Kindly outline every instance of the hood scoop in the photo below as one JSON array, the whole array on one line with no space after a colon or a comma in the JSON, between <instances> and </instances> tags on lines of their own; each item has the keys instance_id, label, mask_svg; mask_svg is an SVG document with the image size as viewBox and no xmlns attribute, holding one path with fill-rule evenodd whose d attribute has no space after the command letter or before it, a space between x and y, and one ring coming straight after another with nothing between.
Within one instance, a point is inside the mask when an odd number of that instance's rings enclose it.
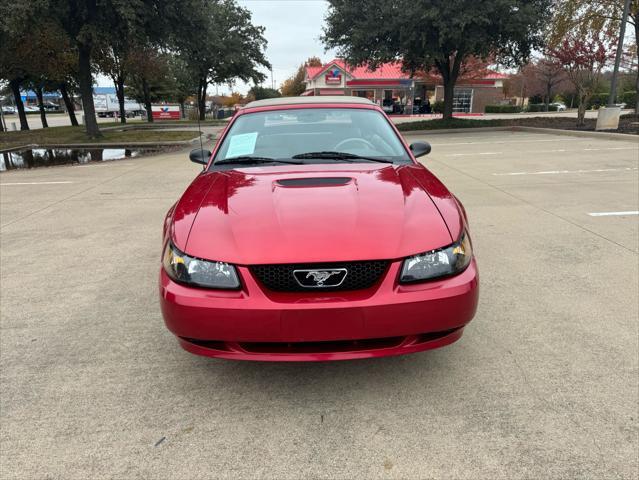
<instances>
[{"instance_id":1,"label":"hood scoop","mask_svg":"<svg viewBox=\"0 0 639 480\"><path fill-rule=\"evenodd\" d=\"M304 177L300 178L280 179L275 182L276 186L283 187L318 187L339 186L343 186L350 183L354 180L349 177L320 177L312 178Z\"/></svg>"}]
</instances>

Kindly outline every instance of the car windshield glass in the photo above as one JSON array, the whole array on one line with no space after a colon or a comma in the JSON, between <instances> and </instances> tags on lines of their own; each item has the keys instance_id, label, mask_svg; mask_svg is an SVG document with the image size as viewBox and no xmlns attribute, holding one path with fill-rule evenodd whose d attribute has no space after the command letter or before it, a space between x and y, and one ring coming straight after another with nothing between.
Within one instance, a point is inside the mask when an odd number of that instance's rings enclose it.
<instances>
[{"instance_id":1,"label":"car windshield glass","mask_svg":"<svg viewBox=\"0 0 639 480\"><path fill-rule=\"evenodd\" d=\"M275 159L303 158L305 163L352 163L358 157L362 157L362 161L377 159L395 163L405 163L410 161L402 143L382 113L375 110L350 108L301 108L251 113L240 116L233 124L216 154L213 164L237 157L263 157ZM312 155L316 152L338 152L344 155Z\"/></svg>"}]
</instances>

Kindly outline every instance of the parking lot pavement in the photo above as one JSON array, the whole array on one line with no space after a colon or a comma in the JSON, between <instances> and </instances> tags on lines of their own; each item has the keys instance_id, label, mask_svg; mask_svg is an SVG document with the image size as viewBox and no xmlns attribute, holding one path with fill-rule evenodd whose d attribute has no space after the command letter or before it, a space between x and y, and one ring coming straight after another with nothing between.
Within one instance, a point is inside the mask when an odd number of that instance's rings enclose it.
<instances>
[{"instance_id":1,"label":"parking lot pavement","mask_svg":"<svg viewBox=\"0 0 639 480\"><path fill-rule=\"evenodd\" d=\"M463 479L566 478L638 478L638 218L639 147L633 142L509 132L467 133L422 136L433 144L433 152L423 160L463 201L469 214L481 274L482 290L478 314L458 343L442 349L409 356L375 360L313 364L236 363L193 356L182 351L162 323L157 300L161 224L165 212L198 170L182 152L84 167L62 167L0 174L1 271L0 392L0 455L2 478L322 478L440 478ZM592 213L632 213L596 216Z\"/></svg>"}]
</instances>

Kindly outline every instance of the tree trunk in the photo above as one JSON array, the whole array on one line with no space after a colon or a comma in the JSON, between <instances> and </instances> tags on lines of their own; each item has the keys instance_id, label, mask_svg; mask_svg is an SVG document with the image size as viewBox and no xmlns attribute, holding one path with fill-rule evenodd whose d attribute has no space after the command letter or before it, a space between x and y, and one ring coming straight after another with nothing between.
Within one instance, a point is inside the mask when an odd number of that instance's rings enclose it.
<instances>
[{"instance_id":1,"label":"tree trunk","mask_svg":"<svg viewBox=\"0 0 639 480\"><path fill-rule=\"evenodd\" d=\"M124 99L124 77L120 75L117 78L115 82L114 81L116 91L116 95L118 99L120 116L120 123L125 124L126 122L125 97Z\"/></svg>"},{"instance_id":2,"label":"tree trunk","mask_svg":"<svg viewBox=\"0 0 639 480\"><path fill-rule=\"evenodd\" d=\"M456 85L450 79L444 80L444 102L443 119L449 119L453 118L454 87Z\"/></svg>"},{"instance_id":3,"label":"tree trunk","mask_svg":"<svg viewBox=\"0 0 639 480\"><path fill-rule=\"evenodd\" d=\"M90 152L91 161L103 161L103 149L92 149L88 151Z\"/></svg>"},{"instance_id":4,"label":"tree trunk","mask_svg":"<svg viewBox=\"0 0 639 480\"><path fill-rule=\"evenodd\" d=\"M151 104L150 91L147 79L144 77L142 77L142 86L145 106L147 114L147 121L153 124L153 120L152 109Z\"/></svg>"},{"instance_id":5,"label":"tree trunk","mask_svg":"<svg viewBox=\"0 0 639 480\"><path fill-rule=\"evenodd\" d=\"M548 82L546 90L545 103L545 111L548 112L549 110L549 106L550 102L552 85L549 83Z\"/></svg>"},{"instance_id":6,"label":"tree trunk","mask_svg":"<svg viewBox=\"0 0 639 480\"><path fill-rule=\"evenodd\" d=\"M78 126L78 122L75 113L75 107L70 97L65 83L62 83L59 88L61 94L72 126Z\"/></svg>"},{"instance_id":7,"label":"tree trunk","mask_svg":"<svg viewBox=\"0 0 639 480\"><path fill-rule=\"evenodd\" d=\"M589 95L579 94L579 104L578 109L577 122L576 126L581 127L585 125L585 119L586 107L590 97Z\"/></svg>"},{"instance_id":8,"label":"tree trunk","mask_svg":"<svg viewBox=\"0 0 639 480\"><path fill-rule=\"evenodd\" d=\"M82 101L86 132L89 138L98 138L102 136L97 121L93 99L93 95L91 65L91 55L92 45L80 44L78 48L79 85Z\"/></svg>"},{"instance_id":9,"label":"tree trunk","mask_svg":"<svg viewBox=\"0 0 639 480\"><path fill-rule=\"evenodd\" d=\"M185 107L185 103L183 100L179 102L180 106L181 115L181 119L185 119L186 118Z\"/></svg>"},{"instance_id":10,"label":"tree trunk","mask_svg":"<svg viewBox=\"0 0 639 480\"><path fill-rule=\"evenodd\" d=\"M35 91L38 103L39 110L42 126L42 128L48 128L48 126L45 109L44 110L43 95L43 90L41 85L36 85Z\"/></svg>"},{"instance_id":11,"label":"tree trunk","mask_svg":"<svg viewBox=\"0 0 639 480\"><path fill-rule=\"evenodd\" d=\"M23 162L27 167L28 168L34 168L35 164L35 161L32 149L25 150L22 156Z\"/></svg>"},{"instance_id":12,"label":"tree trunk","mask_svg":"<svg viewBox=\"0 0 639 480\"><path fill-rule=\"evenodd\" d=\"M635 84L636 99L635 106L635 116L639 119L639 47L634 50L636 50L638 65L637 74ZM639 10L632 17L634 21L635 37L635 45L639 45Z\"/></svg>"},{"instance_id":13,"label":"tree trunk","mask_svg":"<svg viewBox=\"0 0 639 480\"><path fill-rule=\"evenodd\" d=\"M10 87L14 96L14 99L18 113L20 124L20 130L29 130L29 127L23 103L20 94L20 89L21 79L14 79L9 82Z\"/></svg>"},{"instance_id":14,"label":"tree trunk","mask_svg":"<svg viewBox=\"0 0 639 480\"><path fill-rule=\"evenodd\" d=\"M459 73L462 55L458 52L454 54L454 58L451 69L450 55L444 62L436 62L436 65L442 77L444 86L444 102L443 119L453 119L454 89Z\"/></svg>"},{"instance_id":15,"label":"tree trunk","mask_svg":"<svg viewBox=\"0 0 639 480\"><path fill-rule=\"evenodd\" d=\"M204 79L204 80L200 79L198 90L198 114L201 121L205 120L206 108L206 98L207 86L208 82Z\"/></svg>"}]
</instances>

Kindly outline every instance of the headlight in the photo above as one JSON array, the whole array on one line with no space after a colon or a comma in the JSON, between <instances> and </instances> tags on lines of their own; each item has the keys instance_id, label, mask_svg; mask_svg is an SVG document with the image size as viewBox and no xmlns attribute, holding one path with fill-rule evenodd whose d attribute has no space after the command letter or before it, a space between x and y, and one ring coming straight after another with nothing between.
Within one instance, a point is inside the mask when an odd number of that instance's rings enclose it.
<instances>
[{"instance_id":1,"label":"headlight","mask_svg":"<svg viewBox=\"0 0 639 480\"><path fill-rule=\"evenodd\" d=\"M208 261L191 257L179 251L168 241L163 258L163 265L166 272L173 280L184 283L202 287L220 289L236 289L240 287L239 277L234 266L224 262Z\"/></svg>"},{"instance_id":2,"label":"headlight","mask_svg":"<svg viewBox=\"0 0 639 480\"><path fill-rule=\"evenodd\" d=\"M470 242L467 234L463 233L459 241L445 248L434 250L406 258L403 263L400 279L400 283L408 283L421 281L456 274L464 270L470 262L472 257L472 251Z\"/></svg>"}]
</instances>

